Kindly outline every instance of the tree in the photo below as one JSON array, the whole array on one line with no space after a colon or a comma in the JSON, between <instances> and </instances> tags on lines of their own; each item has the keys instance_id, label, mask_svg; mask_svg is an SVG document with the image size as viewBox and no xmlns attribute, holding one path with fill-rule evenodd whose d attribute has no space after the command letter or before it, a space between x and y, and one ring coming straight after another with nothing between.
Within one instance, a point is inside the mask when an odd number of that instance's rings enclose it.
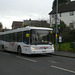
<instances>
[{"instance_id":1,"label":"tree","mask_svg":"<svg viewBox=\"0 0 75 75\"><path fill-rule=\"evenodd\" d=\"M24 27L28 26L24 21L23 27Z\"/></svg>"},{"instance_id":2,"label":"tree","mask_svg":"<svg viewBox=\"0 0 75 75\"><path fill-rule=\"evenodd\" d=\"M0 28L4 27L3 26L1 22L0 23Z\"/></svg>"},{"instance_id":3,"label":"tree","mask_svg":"<svg viewBox=\"0 0 75 75\"><path fill-rule=\"evenodd\" d=\"M60 21L60 23L57 27L58 30L56 31L59 32L59 27L61 32L62 32L66 26L67 25L63 22L65 21ZM56 28L56 24L53 25L54 33L56 30L55 31Z\"/></svg>"},{"instance_id":4,"label":"tree","mask_svg":"<svg viewBox=\"0 0 75 75\"><path fill-rule=\"evenodd\" d=\"M72 0L58 0L58 5L64 3L70 2ZM55 9L56 5L56 0L54 0L53 3L52 9Z\"/></svg>"},{"instance_id":5,"label":"tree","mask_svg":"<svg viewBox=\"0 0 75 75\"><path fill-rule=\"evenodd\" d=\"M50 27L49 22L48 24L46 20L41 20L40 23L42 27L48 27L49 28Z\"/></svg>"},{"instance_id":6,"label":"tree","mask_svg":"<svg viewBox=\"0 0 75 75\"><path fill-rule=\"evenodd\" d=\"M68 27L64 28L64 29L61 34L62 34L63 42L70 42L70 35L69 34L71 30L69 27Z\"/></svg>"},{"instance_id":7,"label":"tree","mask_svg":"<svg viewBox=\"0 0 75 75\"><path fill-rule=\"evenodd\" d=\"M75 42L75 29L71 29L68 27L64 28L64 30L62 32L63 43L64 42Z\"/></svg>"},{"instance_id":8,"label":"tree","mask_svg":"<svg viewBox=\"0 0 75 75\"><path fill-rule=\"evenodd\" d=\"M0 23L0 33L2 30L3 26L1 22Z\"/></svg>"},{"instance_id":9,"label":"tree","mask_svg":"<svg viewBox=\"0 0 75 75\"><path fill-rule=\"evenodd\" d=\"M58 30L60 27L61 33L63 31L66 26L67 25L63 22L65 21L60 21L60 25L58 25Z\"/></svg>"},{"instance_id":10,"label":"tree","mask_svg":"<svg viewBox=\"0 0 75 75\"><path fill-rule=\"evenodd\" d=\"M69 32L70 40L69 38L70 42L75 42L75 29L71 29L71 31Z\"/></svg>"}]
</instances>

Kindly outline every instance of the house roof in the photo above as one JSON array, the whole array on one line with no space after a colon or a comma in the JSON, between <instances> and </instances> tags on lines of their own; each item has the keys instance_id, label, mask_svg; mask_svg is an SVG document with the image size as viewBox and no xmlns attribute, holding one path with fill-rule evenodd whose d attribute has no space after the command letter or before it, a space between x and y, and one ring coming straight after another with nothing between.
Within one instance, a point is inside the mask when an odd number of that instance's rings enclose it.
<instances>
[{"instance_id":1,"label":"house roof","mask_svg":"<svg viewBox=\"0 0 75 75\"><path fill-rule=\"evenodd\" d=\"M21 28L23 24L23 22L19 21L13 21L12 25L12 29L13 27L16 28Z\"/></svg>"},{"instance_id":2,"label":"house roof","mask_svg":"<svg viewBox=\"0 0 75 75\"><path fill-rule=\"evenodd\" d=\"M32 23L32 24L37 22L41 22L37 20L31 20L31 23L30 20L24 20L25 24L31 25L29 24Z\"/></svg>"},{"instance_id":3,"label":"house roof","mask_svg":"<svg viewBox=\"0 0 75 75\"><path fill-rule=\"evenodd\" d=\"M12 26L19 25L19 26L23 24L23 22L19 21L13 21L13 22Z\"/></svg>"},{"instance_id":4,"label":"house roof","mask_svg":"<svg viewBox=\"0 0 75 75\"><path fill-rule=\"evenodd\" d=\"M68 3L60 4L58 7L58 13L68 12L71 11L75 11L75 1L72 1ZM52 10L49 14L50 15L51 14L55 14L56 13L56 9Z\"/></svg>"},{"instance_id":5,"label":"house roof","mask_svg":"<svg viewBox=\"0 0 75 75\"><path fill-rule=\"evenodd\" d=\"M41 25L41 21L37 20L31 20L31 23L30 20L24 20L25 24L33 26L41 26L40 23Z\"/></svg>"}]
</instances>

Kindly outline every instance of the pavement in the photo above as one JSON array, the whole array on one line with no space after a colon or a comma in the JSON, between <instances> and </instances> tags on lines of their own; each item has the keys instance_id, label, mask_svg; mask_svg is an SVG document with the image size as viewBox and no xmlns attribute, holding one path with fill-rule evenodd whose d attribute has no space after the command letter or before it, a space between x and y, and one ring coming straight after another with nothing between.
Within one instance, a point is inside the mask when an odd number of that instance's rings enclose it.
<instances>
[{"instance_id":1,"label":"pavement","mask_svg":"<svg viewBox=\"0 0 75 75\"><path fill-rule=\"evenodd\" d=\"M75 58L75 53L62 51L54 51L56 52L52 53L54 55L66 57L73 58Z\"/></svg>"}]
</instances>

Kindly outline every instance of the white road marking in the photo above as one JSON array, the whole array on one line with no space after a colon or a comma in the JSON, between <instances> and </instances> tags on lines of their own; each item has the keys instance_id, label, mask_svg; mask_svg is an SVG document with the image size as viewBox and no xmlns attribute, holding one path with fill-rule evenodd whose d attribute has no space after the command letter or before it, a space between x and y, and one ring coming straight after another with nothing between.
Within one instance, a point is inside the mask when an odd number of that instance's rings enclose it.
<instances>
[{"instance_id":1,"label":"white road marking","mask_svg":"<svg viewBox=\"0 0 75 75\"><path fill-rule=\"evenodd\" d=\"M49 59L49 62L54 63L59 63L53 60L51 62Z\"/></svg>"},{"instance_id":2,"label":"white road marking","mask_svg":"<svg viewBox=\"0 0 75 75\"><path fill-rule=\"evenodd\" d=\"M65 71L70 72L75 74L75 71L74 71L67 69L55 66L51 65L51 67L58 69Z\"/></svg>"},{"instance_id":3,"label":"white road marking","mask_svg":"<svg viewBox=\"0 0 75 75\"><path fill-rule=\"evenodd\" d=\"M37 61L30 59L18 56L15 56L18 58L30 61L34 62L38 62Z\"/></svg>"}]
</instances>

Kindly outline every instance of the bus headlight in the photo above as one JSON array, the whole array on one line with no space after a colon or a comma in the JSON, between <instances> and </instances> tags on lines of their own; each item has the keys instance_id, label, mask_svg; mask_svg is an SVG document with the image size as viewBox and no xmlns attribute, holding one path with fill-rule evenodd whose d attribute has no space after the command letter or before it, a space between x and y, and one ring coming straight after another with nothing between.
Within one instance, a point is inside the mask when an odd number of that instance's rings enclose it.
<instances>
[{"instance_id":1,"label":"bus headlight","mask_svg":"<svg viewBox=\"0 0 75 75\"><path fill-rule=\"evenodd\" d=\"M54 50L54 45L52 45L52 49Z\"/></svg>"},{"instance_id":2,"label":"bus headlight","mask_svg":"<svg viewBox=\"0 0 75 75\"><path fill-rule=\"evenodd\" d=\"M31 50L35 50L35 48L33 47L31 47Z\"/></svg>"}]
</instances>

